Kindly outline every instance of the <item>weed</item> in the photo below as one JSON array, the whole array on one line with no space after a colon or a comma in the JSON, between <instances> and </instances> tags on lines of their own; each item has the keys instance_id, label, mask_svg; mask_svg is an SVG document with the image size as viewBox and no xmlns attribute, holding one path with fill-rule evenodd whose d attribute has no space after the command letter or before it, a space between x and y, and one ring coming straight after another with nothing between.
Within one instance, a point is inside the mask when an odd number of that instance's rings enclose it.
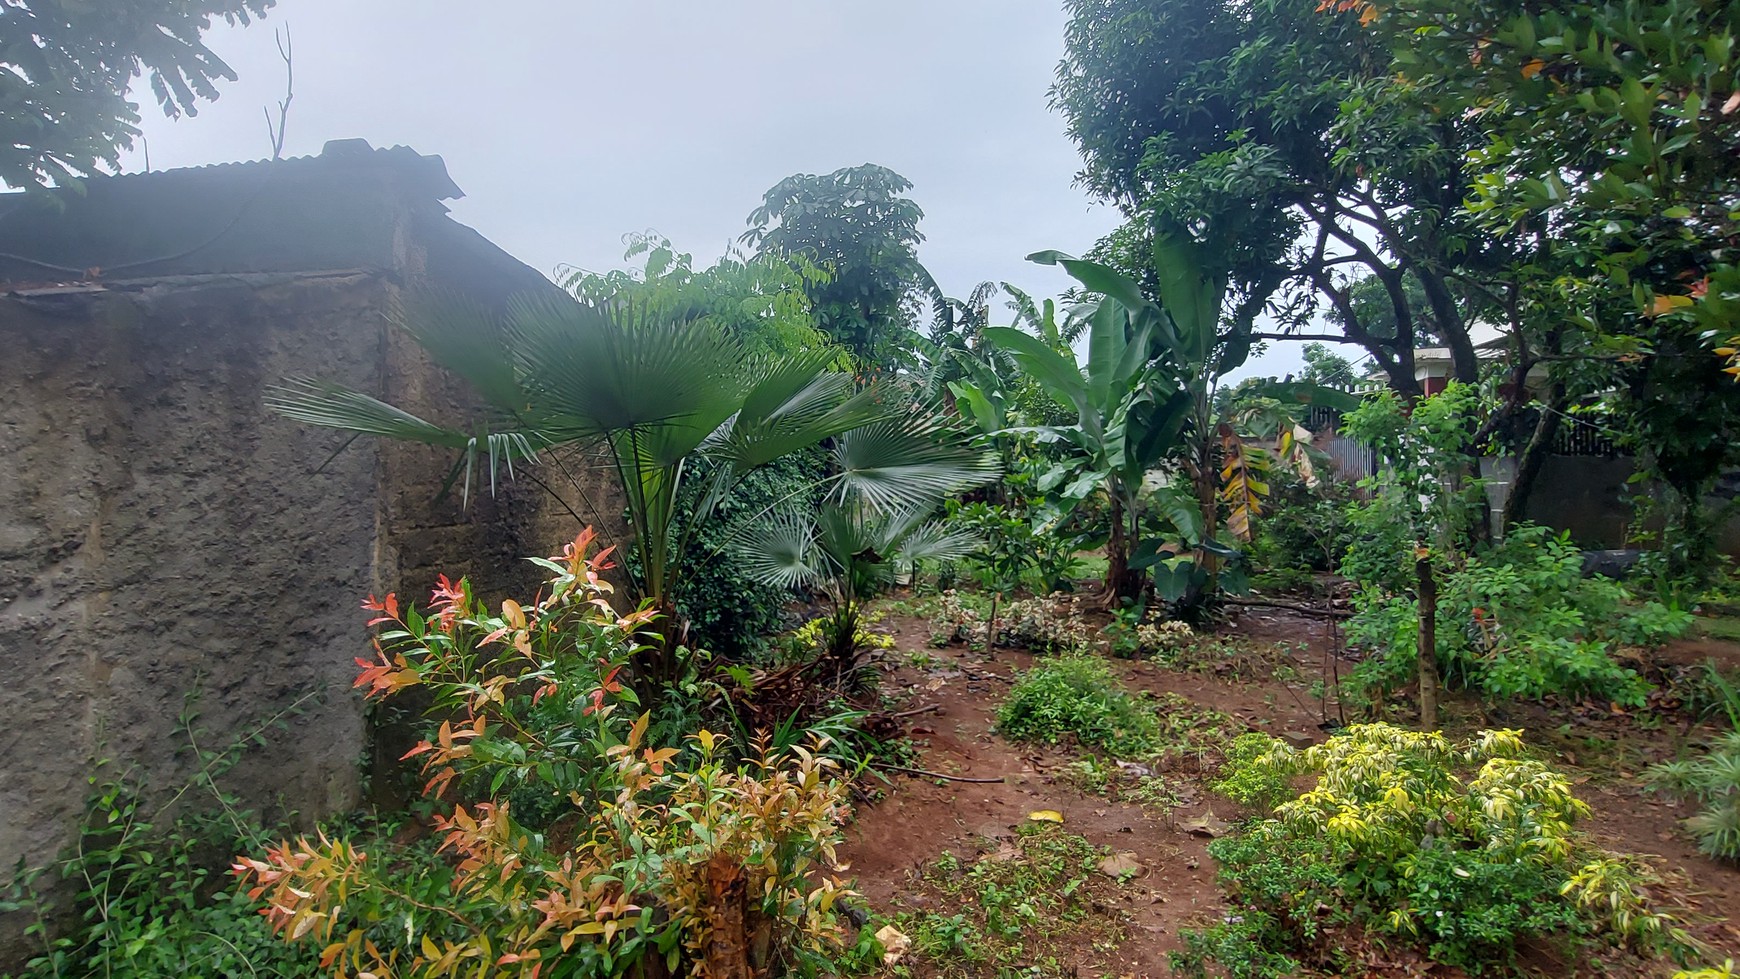
<instances>
[{"instance_id":1,"label":"weed","mask_svg":"<svg viewBox=\"0 0 1740 979\"><path fill-rule=\"evenodd\" d=\"M59 876L78 885L75 904L84 922L56 939L46 925L50 906L41 871L20 874L0 897L0 911L27 911L36 917L25 934L42 942L41 953L28 961L18 979L76 976L125 976L143 979L176 979L196 975L268 975L292 979L318 975L316 955L275 942L250 901L213 878L221 858L240 846L263 845L267 833L253 813L239 809L237 800L220 788L220 781L251 743L299 709L307 696L221 750L202 749L196 709L198 691L191 692L178 724L199 767L194 777L175 792L149 800L136 770L104 778L105 761L89 779L93 791L75 849L59 865ZM169 816L185 798L191 806L179 816Z\"/></svg>"},{"instance_id":2,"label":"weed","mask_svg":"<svg viewBox=\"0 0 1740 979\"><path fill-rule=\"evenodd\" d=\"M949 852L925 869L918 882L921 890L933 892L951 913L926 909L901 912L896 924L912 936L914 950L929 960L943 976L1012 974L1021 965L1036 967L1034 975L1060 975L1053 946L1064 936L1079 937L1104 954L1126 938L1121 921L1089 913L1093 893L1102 895L1123 885L1098 871L1109 851L1054 826L1032 826L968 864Z\"/></svg>"},{"instance_id":3,"label":"weed","mask_svg":"<svg viewBox=\"0 0 1740 979\"><path fill-rule=\"evenodd\" d=\"M1084 745L1125 757L1148 757L1162 748L1160 725L1151 709L1123 690L1104 660L1089 656L1075 655L1049 660L1020 675L998 714L998 730L1010 740L1055 744L1069 737Z\"/></svg>"},{"instance_id":4,"label":"weed","mask_svg":"<svg viewBox=\"0 0 1740 979\"><path fill-rule=\"evenodd\" d=\"M1699 814L1686 821L1686 827L1698 840L1700 850L1711 857L1731 861L1740 860L1740 731L1731 731L1716 740L1707 752L1693 759L1669 762L1654 766L1645 775L1652 788L1680 797L1692 799L1704 807Z\"/></svg>"}]
</instances>

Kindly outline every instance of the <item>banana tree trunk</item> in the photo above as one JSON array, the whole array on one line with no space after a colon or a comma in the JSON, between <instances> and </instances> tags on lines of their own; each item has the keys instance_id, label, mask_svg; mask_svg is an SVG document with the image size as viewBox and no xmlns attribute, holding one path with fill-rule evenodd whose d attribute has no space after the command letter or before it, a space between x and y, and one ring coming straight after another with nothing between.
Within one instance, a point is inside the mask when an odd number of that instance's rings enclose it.
<instances>
[{"instance_id":1,"label":"banana tree trunk","mask_svg":"<svg viewBox=\"0 0 1740 979\"><path fill-rule=\"evenodd\" d=\"M1110 503L1110 535L1107 546L1108 569L1104 589L1104 603L1107 608L1114 609L1119 608L1125 599L1134 600L1140 597L1144 584L1143 573L1129 569L1130 557L1137 543L1137 536L1126 524L1129 515L1120 496L1113 492Z\"/></svg>"}]
</instances>

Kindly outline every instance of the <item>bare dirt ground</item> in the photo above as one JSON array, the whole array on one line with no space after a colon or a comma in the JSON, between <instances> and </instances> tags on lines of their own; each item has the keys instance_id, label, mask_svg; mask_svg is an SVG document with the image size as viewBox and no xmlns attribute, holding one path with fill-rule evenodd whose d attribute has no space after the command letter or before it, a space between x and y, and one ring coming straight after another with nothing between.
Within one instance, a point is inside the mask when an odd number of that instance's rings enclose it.
<instances>
[{"instance_id":1,"label":"bare dirt ground","mask_svg":"<svg viewBox=\"0 0 1740 979\"><path fill-rule=\"evenodd\" d=\"M1234 804L1209 790L1209 773L1183 771L1170 815L1088 793L1066 778L1065 767L1080 752L1009 743L995 733L996 712L1015 673L1031 665L1032 656L999 648L992 657L958 646L932 648L929 622L892 615L880 624L897 642L885 655L882 688L905 719L919 756L910 766L973 782L898 774L858 811L841 852L868 904L880 915L920 909L950 912L938 902L958 902L920 880L923 869L948 851L966 864L1007 851L1031 812L1051 809L1062 815L1064 829L1136 862L1114 888L1083 889L1092 914L1111 925L1076 943L1063 939L1047 951L1066 974L1141 977L1168 975L1167 953L1180 947L1179 931L1227 913L1206 844L1242 815ZM1597 813L1585 826L1608 849L1644 856L1664 877L1655 898L1680 909L1698 938L1731 955L1740 950L1740 870L1704 858L1677 824L1690 810L1645 793L1636 779L1644 766L1669 757L1712 731L1659 715L1630 715L1594 705L1508 704L1497 710L1452 703L1448 727L1521 726L1530 740L1550 747ZM1323 706L1309 694L1313 681L1353 665L1325 658L1332 645L1327 622L1280 610L1247 609L1221 632L1268 654L1216 670L1177 673L1149 662L1111 661L1129 689L1181 695L1194 706L1222 711L1248 730L1264 731L1301 743L1327 737ZM1740 658L1740 646L1670 650L1668 659L1700 660L1707 655ZM1395 964L1368 974L1458 974ZM917 976L937 975L949 970L908 958ZM1567 975L1567 965L1543 960L1536 964L1543 975Z\"/></svg>"}]
</instances>

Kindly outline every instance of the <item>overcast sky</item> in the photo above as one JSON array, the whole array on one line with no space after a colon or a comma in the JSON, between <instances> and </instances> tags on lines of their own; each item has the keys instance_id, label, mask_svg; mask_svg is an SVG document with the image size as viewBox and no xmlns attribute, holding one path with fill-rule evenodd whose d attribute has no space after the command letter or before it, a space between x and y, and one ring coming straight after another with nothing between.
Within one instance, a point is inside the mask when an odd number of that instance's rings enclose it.
<instances>
[{"instance_id":1,"label":"overcast sky","mask_svg":"<svg viewBox=\"0 0 1740 979\"><path fill-rule=\"evenodd\" d=\"M623 235L650 229L708 261L733 242L764 191L784 176L873 162L890 167L915 183L911 195L926 212L920 257L948 293L964 296L981 280L1008 281L1040 296L1060 293L1070 281L1057 270L1025 263L1022 256L1044 247L1080 253L1120 222L1114 209L1094 202L1072 182L1081 161L1059 115L1047 108L1047 89L1063 48L1064 15L1055 0L650 0L604 3L593 0L281 0L268 19L244 29L216 29L207 42L241 77L195 117L169 122L148 104L145 126L152 169L270 156L263 110L284 95L284 73L272 32L288 26L294 36L295 82L285 154L315 154L328 139L356 137L442 156L466 198L452 204L455 216L542 272L566 263L599 270L623 266ZM1297 370L1295 344L1263 357L1263 373ZM136 149L127 169L143 169L145 155Z\"/></svg>"}]
</instances>

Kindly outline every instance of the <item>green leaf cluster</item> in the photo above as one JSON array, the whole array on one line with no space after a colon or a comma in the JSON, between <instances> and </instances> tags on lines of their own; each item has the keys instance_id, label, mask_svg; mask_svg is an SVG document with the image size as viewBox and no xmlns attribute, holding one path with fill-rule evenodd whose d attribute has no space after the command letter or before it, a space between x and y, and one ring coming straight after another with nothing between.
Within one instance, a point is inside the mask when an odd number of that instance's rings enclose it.
<instances>
[{"instance_id":1,"label":"green leaf cluster","mask_svg":"<svg viewBox=\"0 0 1740 979\"><path fill-rule=\"evenodd\" d=\"M1143 757L1162 748L1160 727L1152 709L1123 689L1104 660L1091 655L1071 654L1045 661L1020 675L998 712L998 731L1011 740L1054 744L1068 738L1119 757Z\"/></svg>"},{"instance_id":2,"label":"green leaf cluster","mask_svg":"<svg viewBox=\"0 0 1740 979\"><path fill-rule=\"evenodd\" d=\"M124 3L99 3L86 0L9 0L0 21L0 98L7 108L0 115L0 183L19 189L73 183L80 177L120 167L120 152L131 147L139 132L139 107L128 98L131 81L144 74L150 93L167 116L196 115L199 102L217 98L216 81L236 79L234 71L203 43L202 36L215 20L241 25L264 16L277 0L130 0Z\"/></svg>"}]
</instances>

